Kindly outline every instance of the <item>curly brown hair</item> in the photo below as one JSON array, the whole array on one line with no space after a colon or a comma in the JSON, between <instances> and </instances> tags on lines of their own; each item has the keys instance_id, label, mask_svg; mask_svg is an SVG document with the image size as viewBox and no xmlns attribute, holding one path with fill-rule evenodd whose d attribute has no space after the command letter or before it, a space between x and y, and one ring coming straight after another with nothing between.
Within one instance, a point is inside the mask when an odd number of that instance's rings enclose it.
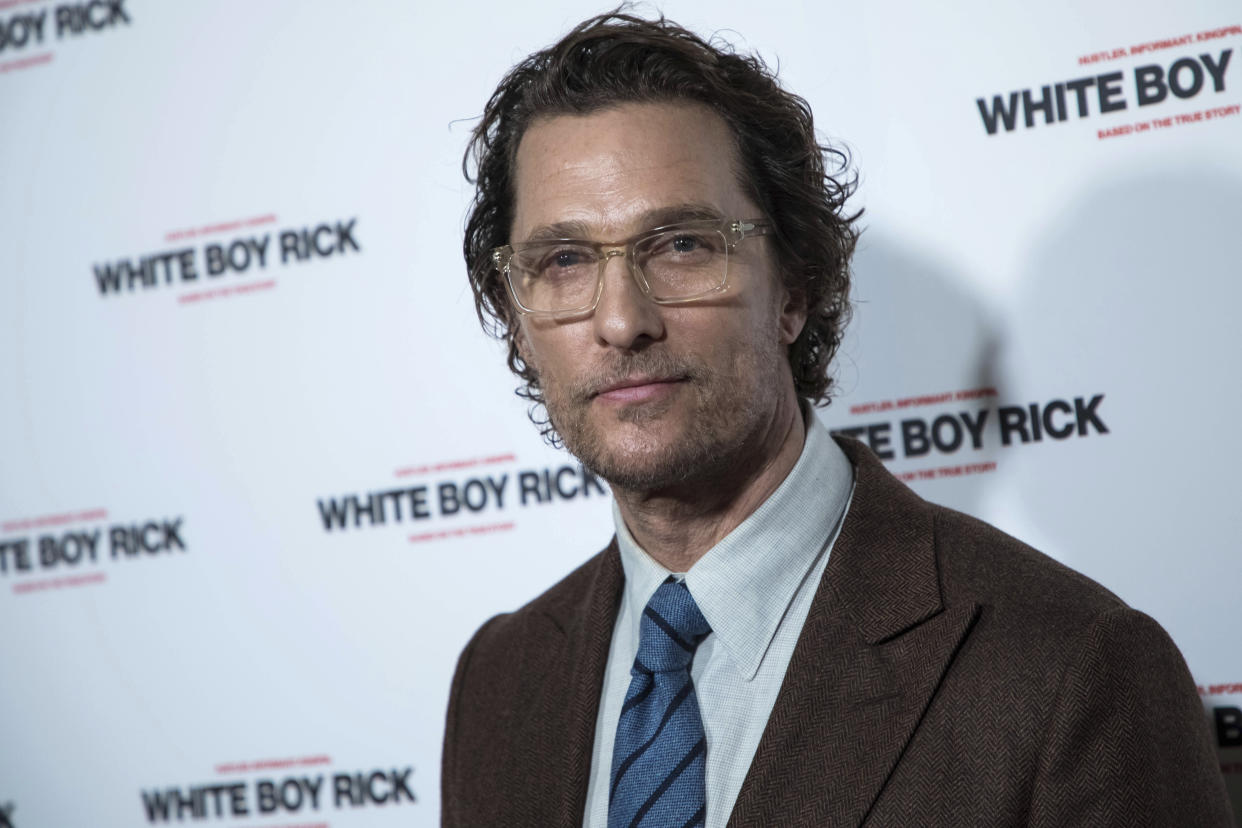
<instances>
[{"instance_id":1,"label":"curly brown hair","mask_svg":"<svg viewBox=\"0 0 1242 828\"><path fill-rule=\"evenodd\" d=\"M849 264L859 233L857 221L862 211L847 214L844 203L858 185L847 151L818 142L807 101L781 88L774 73L758 55L739 54L727 42L705 40L667 19L646 20L617 10L585 20L555 44L524 59L499 83L472 135L463 160L463 172L477 189L467 220L463 249L480 321L488 334L507 340L509 368L526 384L516 392L536 404L531 416L553 442L557 441L549 421L536 415L543 401L537 373L520 356L516 342L518 320L503 279L491 260L491 250L508 243L513 218L515 157L522 136L536 118L567 114L584 115L618 104L690 100L709 106L722 117L735 137L744 189L774 227L778 262L788 291L805 301L809 317L799 336L787 354L798 396L815 404L827 404L832 383L827 370L849 317Z\"/></svg>"}]
</instances>

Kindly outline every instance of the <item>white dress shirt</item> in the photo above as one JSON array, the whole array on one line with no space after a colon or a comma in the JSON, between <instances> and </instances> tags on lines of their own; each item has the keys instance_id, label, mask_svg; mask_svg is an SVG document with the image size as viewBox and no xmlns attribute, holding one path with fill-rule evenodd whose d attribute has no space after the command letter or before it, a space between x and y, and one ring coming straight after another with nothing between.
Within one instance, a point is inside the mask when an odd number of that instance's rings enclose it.
<instances>
[{"instance_id":1,"label":"white dress shirt","mask_svg":"<svg viewBox=\"0 0 1242 828\"><path fill-rule=\"evenodd\" d=\"M800 459L775 492L750 516L710 550L683 576L688 588L712 630L695 652L691 672L706 734L706 828L723 828L728 820L769 717L852 494L853 467L813 412L807 412L807 433ZM614 503L613 511L625 585L610 647L598 713L584 823L587 828L607 828L611 760L618 718L631 679L630 670L638 651L640 616L655 590L671 574L636 545Z\"/></svg>"}]
</instances>

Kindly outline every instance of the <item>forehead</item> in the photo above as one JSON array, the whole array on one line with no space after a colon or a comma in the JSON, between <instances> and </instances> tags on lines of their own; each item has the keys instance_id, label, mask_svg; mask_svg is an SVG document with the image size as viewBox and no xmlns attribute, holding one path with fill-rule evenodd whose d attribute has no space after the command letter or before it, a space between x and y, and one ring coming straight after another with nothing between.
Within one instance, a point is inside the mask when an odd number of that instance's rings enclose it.
<instances>
[{"instance_id":1,"label":"forehead","mask_svg":"<svg viewBox=\"0 0 1242 828\"><path fill-rule=\"evenodd\" d=\"M585 115L559 115L537 119L523 135L516 154L514 219L510 240L522 240L550 225L573 226L595 238L614 240L650 227L652 218L686 206L711 209L722 217L751 217L758 212L740 185L735 145L731 131L722 118L703 104L685 101L622 104Z\"/></svg>"}]
</instances>

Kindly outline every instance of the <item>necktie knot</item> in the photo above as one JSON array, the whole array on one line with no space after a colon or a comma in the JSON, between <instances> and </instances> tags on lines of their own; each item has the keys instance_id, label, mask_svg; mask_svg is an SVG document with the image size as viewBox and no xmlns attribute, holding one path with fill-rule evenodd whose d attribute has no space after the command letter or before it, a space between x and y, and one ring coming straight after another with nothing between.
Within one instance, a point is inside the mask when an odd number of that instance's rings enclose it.
<instances>
[{"instance_id":1,"label":"necktie knot","mask_svg":"<svg viewBox=\"0 0 1242 828\"><path fill-rule=\"evenodd\" d=\"M657 673L682 670L687 668L699 643L710 633L711 629L684 583L675 581L670 578L659 587L646 606L640 624L640 642L634 672L650 672Z\"/></svg>"}]
</instances>

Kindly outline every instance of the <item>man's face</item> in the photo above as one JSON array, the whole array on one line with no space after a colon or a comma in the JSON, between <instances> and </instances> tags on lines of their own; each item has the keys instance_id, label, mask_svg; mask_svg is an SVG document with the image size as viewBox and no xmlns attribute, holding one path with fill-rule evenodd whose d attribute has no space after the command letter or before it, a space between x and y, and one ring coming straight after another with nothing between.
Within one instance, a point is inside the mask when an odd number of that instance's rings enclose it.
<instances>
[{"instance_id":1,"label":"man's face","mask_svg":"<svg viewBox=\"0 0 1242 828\"><path fill-rule=\"evenodd\" d=\"M537 372L551 421L569 449L586 465L617 486L636 491L654 491L724 475L753 472L785 434L790 407L797 408L786 353L805 321L805 313L781 286L771 239L760 237L743 241L730 253L728 289L704 301L658 306L643 295L620 256L607 261L602 294L593 314L564 321L522 316L517 344L524 359ZM585 116L569 115L540 119L529 127L518 148L515 175L516 198L512 242L546 234L600 241L621 241L651 228L710 213L723 219L754 219L762 215L740 186L733 142L726 123L706 106L681 102L624 104Z\"/></svg>"}]
</instances>

